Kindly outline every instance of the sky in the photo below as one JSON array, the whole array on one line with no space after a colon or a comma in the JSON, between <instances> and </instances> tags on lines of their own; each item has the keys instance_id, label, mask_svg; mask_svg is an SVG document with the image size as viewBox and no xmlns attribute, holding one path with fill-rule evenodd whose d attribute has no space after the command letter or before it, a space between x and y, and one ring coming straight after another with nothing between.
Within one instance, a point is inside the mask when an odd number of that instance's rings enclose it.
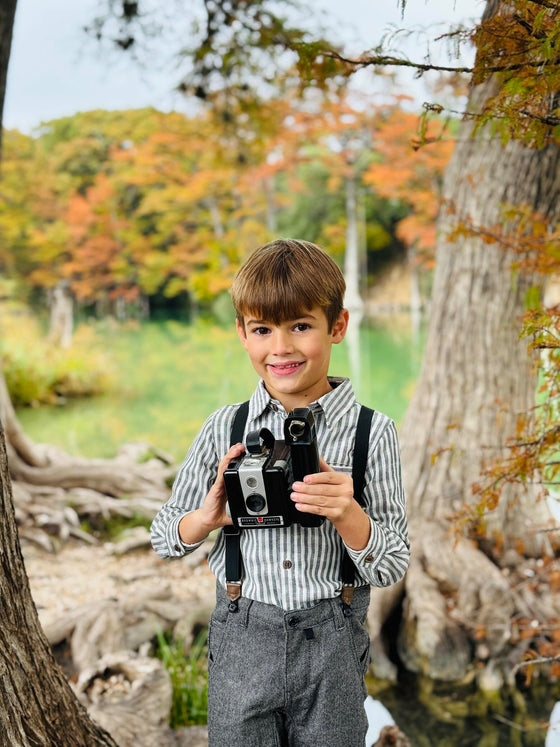
<instances>
[{"instance_id":1,"label":"sky","mask_svg":"<svg viewBox=\"0 0 560 747\"><path fill-rule=\"evenodd\" d=\"M126 54L106 55L81 29L94 18L99 0L18 0L4 111L4 126L30 132L42 122L83 111L99 108L114 110L151 106L166 111L185 108L184 97L172 91L178 80L178 74L169 58L163 53L160 58L168 63L155 70L140 69ZM375 46L388 29L402 27L408 28L431 25L431 35L441 34L450 23L465 18L480 18L485 0L408 0L403 19L397 0L311 0L309 6L317 16L322 11L331 16L341 40L345 40L350 50L356 53ZM409 58L423 58L425 49L416 39L410 39L407 48ZM423 84L411 78L405 82L405 88L423 98ZM191 8L193 0L185 0L185 9Z\"/></svg>"}]
</instances>

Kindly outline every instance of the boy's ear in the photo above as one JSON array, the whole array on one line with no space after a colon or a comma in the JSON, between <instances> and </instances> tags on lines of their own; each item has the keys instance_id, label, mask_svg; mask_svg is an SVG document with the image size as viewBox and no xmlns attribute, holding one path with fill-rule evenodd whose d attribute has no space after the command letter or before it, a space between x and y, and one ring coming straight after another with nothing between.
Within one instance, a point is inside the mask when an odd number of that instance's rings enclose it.
<instances>
[{"instance_id":1,"label":"boy's ear","mask_svg":"<svg viewBox=\"0 0 560 747\"><path fill-rule=\"evenodd\" d=\"M340 343L344 338L346 334L348 328L349 318L349 313L347 309L343 309L340 313L337 319L333 325L331 332L332 342L335 344Z\"/></svg>"},{"instance_id":2,"label":"boy's ear","mask_svg":"<svg viewBox=\"0 0 560 747\"><path fill-rule=\"evenodd\" d=\"M247 338L244 326L237 318L236 320L236 329L241 342L244 348L245 347L246 349L247 342Z\"/></svg>"}]
</instances>

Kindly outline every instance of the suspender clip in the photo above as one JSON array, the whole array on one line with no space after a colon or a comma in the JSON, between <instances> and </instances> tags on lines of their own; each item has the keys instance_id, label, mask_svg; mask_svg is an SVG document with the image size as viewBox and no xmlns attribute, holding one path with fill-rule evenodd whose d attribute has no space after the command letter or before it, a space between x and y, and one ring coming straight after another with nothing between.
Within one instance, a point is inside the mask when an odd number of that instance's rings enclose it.
<instances>
[{"instance_id":1,"label":"suspender clip","mask_svg":"<svg viewBox=\"0 0 560 747\"><path fill-rule=\"evenodd\" d=\"M240 581L232 582L228 581L226 584L226 593L228 597L232 602L236 602L241 596L241 591L242 585Z\"/></svg>"},{"instance_id":2,"label":"suspender clip","mask_svg":"<svg viewBox=\"0 0 560 747\"><path fill-rule=\"evenodd\" d=\"M354 592L354 588L353 584L343 584L342 592L341 595L342 601L344 605L350 607L353 600Z\"/></svg>"}]
</instances>

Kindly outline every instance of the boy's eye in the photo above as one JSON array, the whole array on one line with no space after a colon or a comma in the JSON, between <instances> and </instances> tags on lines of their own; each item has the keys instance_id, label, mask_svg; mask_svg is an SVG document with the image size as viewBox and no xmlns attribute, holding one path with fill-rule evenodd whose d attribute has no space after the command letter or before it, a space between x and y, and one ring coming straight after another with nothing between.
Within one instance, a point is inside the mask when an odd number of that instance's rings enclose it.
<instances>
[{"instance_id":1,"label":"boy's eye","mask_svg":"<svg viewBox=\"0 0 560 747\"><path fill-rule=\"evenodd\" d=\"M256 327L252 329L252 333L255 334L260 335L264 335L268 334L270 330L268 328L264 327Z\"/></svg>"},{"instance_id":2,"label":"boy's eye","mask_svg":"<svg viewBox=\"0 0 560 747\"><path fill-rule=\"evenodd\" d=\"M307 323L301 322L302 323L298 323L294 326L294 330L298 332L302 332L307 330L311 328L311 325Z\"/></svg>"}]
</instances>

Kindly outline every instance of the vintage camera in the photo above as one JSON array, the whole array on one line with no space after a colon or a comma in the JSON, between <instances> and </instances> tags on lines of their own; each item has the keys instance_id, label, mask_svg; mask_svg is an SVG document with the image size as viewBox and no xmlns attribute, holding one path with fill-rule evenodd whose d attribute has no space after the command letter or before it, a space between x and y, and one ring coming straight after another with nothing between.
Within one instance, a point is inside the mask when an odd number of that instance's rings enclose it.
<instances>
[{"instance_id":1,"label":"vintage camera","mask_svg":"<svg viewBox=\"0 0 560 747\"><path fill-rule=\"evenodd\" d=\"M297 523L303 526L319 526L325 518L298 511L289 496L293 482L320 470L315 424L312 412L309 408L297 408L290 411L284 425L284 440L277 440L267 428L248 433L246 441L246 453L241 458L231 461L224 473L224 477L229 509L234 525L241 528L284 527Z\"/></svg>"}]
</instances>

